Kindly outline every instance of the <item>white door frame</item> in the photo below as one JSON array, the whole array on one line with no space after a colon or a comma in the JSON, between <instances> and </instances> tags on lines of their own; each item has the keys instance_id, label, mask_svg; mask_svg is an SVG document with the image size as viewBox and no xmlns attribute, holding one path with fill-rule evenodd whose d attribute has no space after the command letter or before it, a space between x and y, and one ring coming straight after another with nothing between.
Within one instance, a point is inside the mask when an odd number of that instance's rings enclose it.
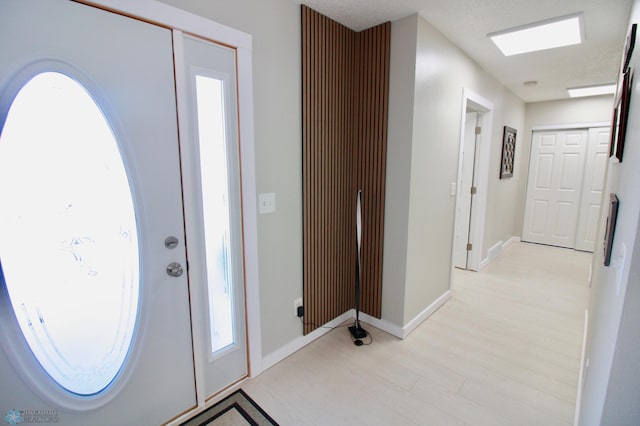
<instances>
[{"instance_id":1,"label":"white door frame","mask_svg":"<svg viewBox=\"0 0 640 426\"><path fill-rule=\"evenodd\" d=\"M531 130L533 134L534 131L557 130L565 130L582 129L586 129L596 127L610 127L612 123L608 122L599 121L601 122L570 123L561 124L541 125L534 125Z\"/></svg>"},{"instance_id":2,"label":"white door frame","mask_svg":"<svg viewBox=\"0 0 640 426\"><path fill-rule=\"evenodd\" d=\"M476 182L477 192L474 197L470 220L469 240L473 243L473 250L468 254L467 269L478 271L481 266L487 197L489 167L494 103L469 89L464 87L461 113L458 170L456 179L458 183L462 175L463 159L464 131L467 109L470 108L482 114L480 126L482 129L475 153L475 159L474 182ZM461 198L459 189L456 193L456 211ZM453 261L453 243L452 245L452 259ZM454 220L454 228L456 220L457 216ZM452 262L451 268L455 267Z\"/></svg>"},{"instance_id":3,"label":"white door frame","mask_svg":"<svg viewBox=\"0 0 640 426\"><path fill-rule=\"evenodd\" d=\"M260 321L258 258L257 209L257 194L256 190L253 115L252 36L242 32L199 16L154 0L137 0L133 3L129 0L79 0L80 2L92 5L173 29L196 35L235 48L237 52L237 69L240 147L241 163L245 277L249 372L251 378L262 372L262 355ZM203 393L198 391L198 406L205 404ZM185 216L186 222L194 219ZM194 194L185 194L186 199ZM202 383L197 376L196 381Z\"/></svg>"}]
</instances>

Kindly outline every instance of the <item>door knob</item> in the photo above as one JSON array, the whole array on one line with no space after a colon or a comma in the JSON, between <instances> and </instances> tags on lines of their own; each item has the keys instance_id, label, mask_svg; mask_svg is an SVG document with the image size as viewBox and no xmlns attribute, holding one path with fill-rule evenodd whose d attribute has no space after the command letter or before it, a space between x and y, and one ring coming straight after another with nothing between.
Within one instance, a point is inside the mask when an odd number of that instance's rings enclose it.
<instances>
[{"instance_id":1,"label":"door knob","mask_svg":"<svg viewBox=\"0 0 640 426\"><path fill-rule=\"evenodd\" d=\"M180 277L183 273L184 272L183 268L181 264L177 262L172 262L167 266L166 271L169 276L176 277Z\"/></svg>"}]
</instances>

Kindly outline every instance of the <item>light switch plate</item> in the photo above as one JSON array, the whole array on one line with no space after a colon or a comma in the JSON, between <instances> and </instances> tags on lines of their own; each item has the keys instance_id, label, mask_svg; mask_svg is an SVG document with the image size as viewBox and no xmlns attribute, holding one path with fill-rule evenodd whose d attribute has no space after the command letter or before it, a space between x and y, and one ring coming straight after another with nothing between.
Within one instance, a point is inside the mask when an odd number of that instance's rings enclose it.
<instances>
[{"instance_id":1,"label":"light switch plate","mask_svg":"<svg viewBox=\"0 0 640 426\"><path fill-rule=\"evenodd\" d=\"M261 214L274 213L276 210L276 193L260 193L259 196L259 213Z\"/></svg>"}]
</instances>

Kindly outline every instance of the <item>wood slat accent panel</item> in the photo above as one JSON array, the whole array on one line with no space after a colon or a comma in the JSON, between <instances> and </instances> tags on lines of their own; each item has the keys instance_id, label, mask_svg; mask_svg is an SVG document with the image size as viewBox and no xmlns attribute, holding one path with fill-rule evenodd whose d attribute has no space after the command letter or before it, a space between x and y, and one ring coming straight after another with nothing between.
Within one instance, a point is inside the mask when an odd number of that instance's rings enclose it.
<instances>
[{"instance_id":1,"label":"wood slat accent panel","mask_svg":"<svg viewBox=\"0 0 640 426\"><path fill-rule=\"evenodd\" d=\"M355 138L356 150L355 159L357 163L355 181L356 189L362 189L363 221L361 257L362 265L362 290L361 311L377 318L381 318L382 286L382 272L384 225L387 131L390 40L390 22L356 34L356 81L360 81L358 97L360 101L356 107L358 132Z\"/></svg>"},{"instance_id":2,"label":"wood slat accent panel","mask_svg":"<svg viewBox=\"0 0 640 426\"><path fill-rule=\"evenodd\" d=\"M363 189L363 249L361 255L363 266L362 311L379 318L381 310L382 256L388 91L388 73L390 24L386 24L361 33L357 33L302 5L302 102L303 208L303 301L305 308L305 334L324 324L355 306L355 205L357 188Z\"/></svg>"}]
</instances>

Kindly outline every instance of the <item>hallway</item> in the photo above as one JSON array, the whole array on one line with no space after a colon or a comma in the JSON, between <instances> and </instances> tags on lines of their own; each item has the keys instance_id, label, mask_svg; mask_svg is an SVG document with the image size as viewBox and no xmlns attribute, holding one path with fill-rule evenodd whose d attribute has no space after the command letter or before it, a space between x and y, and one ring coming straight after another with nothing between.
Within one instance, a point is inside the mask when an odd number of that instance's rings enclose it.
<instances>
[{"instance_id":1,"label":"hallway","mask_svg":"<svg viewBox=\"0 0 640 426\"><path fill-rule=\"evenodd\" d=\"M392 424L415 425L571 425L573 421L585 309L588 303L588 272L592 254L551 247L515 242L480 273L454 270L453 296L445 305L403 341L369 326L364 327L374 335L371 346L355 347L345 328L335 329L241 387L282 425L383 425Z\"/></svg>"}]
</instances>

